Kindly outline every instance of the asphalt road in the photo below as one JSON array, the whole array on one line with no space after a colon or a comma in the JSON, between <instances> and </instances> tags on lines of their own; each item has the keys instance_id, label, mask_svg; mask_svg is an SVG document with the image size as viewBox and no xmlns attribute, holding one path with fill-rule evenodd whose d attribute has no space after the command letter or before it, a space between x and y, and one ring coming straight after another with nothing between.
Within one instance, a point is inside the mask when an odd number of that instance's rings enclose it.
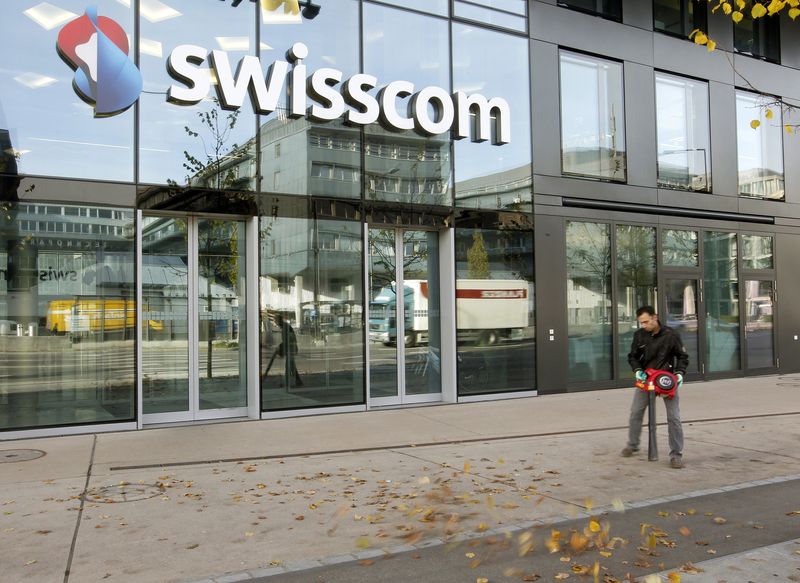
<instances>
[{"instance_id":1,"label":"asphalt road","mask_svg":"<svg viewBox=\"0 0 800 583\"><path fill-rule=\"evenodd\" d=\"M599 515L594 525L585 518L513 532L509 535L499 534L330 566L254 579L263 583L333 583L429 581L439 583L538 581L595 581L592 572L597 561L598 580L604 583L623 581L666 570L674 570L680 574L691 572L695 563L794 539L800 535L800 481L794 480L733 490ZM599 548L592 543L580 551L585 539L596 540L607 528L606 548ZM752 583L777 580L774 573L764 572L763 577ZM558 530L560 550L553 552L554 532ZM669 479L681 479L681 473L676 471L664 475ZM727 583L748 583L748 578Z\"/></svg>"}]
</instances>

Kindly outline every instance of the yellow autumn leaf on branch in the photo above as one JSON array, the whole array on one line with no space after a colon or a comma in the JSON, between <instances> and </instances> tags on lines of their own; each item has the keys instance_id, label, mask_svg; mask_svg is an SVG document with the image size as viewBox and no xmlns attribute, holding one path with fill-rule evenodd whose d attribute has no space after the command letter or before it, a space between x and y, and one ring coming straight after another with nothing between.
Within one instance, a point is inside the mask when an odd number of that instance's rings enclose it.
<instances>
[{"instance_id":1,"label":"yellow autumn leaf on branch","mask_svg":"<svg viewBox=\"0 0 800 583\"><path fill-rule=\"evenodd\" d=\"M756 129L761 125L759 120L752 120L750 123L750 127L755 130Z\"/></svg>"},{"instance_id":2,"label":"yellow autumn leaf on branch","mask_svg":"<svg viewBox=\"0 0 800 583\"><path fill-rule=\"evenodd\" d=\"M796 8L791 8L788 12L788 16L793 20L797 18L798 15L800 15L800 9Z\"/></svg>"},{"instance_id":3,"label":"yellow autumn leaf on branch","mask_svg":"<svg viewBox=\"0 0 800 583\"><path fill-rule=\"evenodd\" d=\"M753 19L756 19L764 16L767 14L767 10L764 5L759 3L755 3L751 10L751 15Z\"/></svg>"},{"instance_id":4,"label":"yellow autumn leaf on branch","mask_svg":"<svg viewBox=\"0 0 800 583\"><path fill-rule=\"evenodd\" d=\"M716 42L710 39L709 39L706 45L708 52L711 52L715 50L716 46Z\"/></svg>"},{"instance_id":5,"label":"yellow autumn leaf on branch","mask_svg":"<svg viewBox=\"0 0 800 583\"><path fill-rule=\"evenodd\" d=\"M722 9L724 14L726 15L730 15L732 11L732 6L728 3L726 2L722 4Z\"/></svg>"},{"instance_id":6,"label":"yellow autumn leaf on branch","mask_svg":"<svg viewBox=\"0 0 800 583\"><path fill-rule=\"evenodd\" d=\"M736 4L739 10L743 10L745 8L746 4L745 0L736 0Z\"/></svg>"},{"instance_id":7,"label":"yellow autumn leaf on branch","mask_svg":"<svg viewBox=\"0 0 800 583\"><path fill-rule=\"evenodd\" d=\"M742 12L738 11L734 11L731 16L732 20L736 23L738 24L743 18L743 16Z\"/></svg>"},{"instance_id":8,"label":"yellow autumn leaf on branch","mask_svg":"<svg viewBox=\"0 0 800 583\"><path fill-rule=\"evenodd\" d=\"M765 112L765 117L768 119L772 119L773 117L773 113L771 109L767 109Z\"/></svg>"}]
</instances>

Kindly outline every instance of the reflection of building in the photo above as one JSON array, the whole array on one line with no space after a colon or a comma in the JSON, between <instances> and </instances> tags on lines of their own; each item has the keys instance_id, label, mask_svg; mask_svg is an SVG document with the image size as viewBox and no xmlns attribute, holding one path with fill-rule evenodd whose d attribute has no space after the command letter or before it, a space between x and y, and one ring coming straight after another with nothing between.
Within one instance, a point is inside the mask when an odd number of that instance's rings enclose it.
<instances>
[{"instance_id":1,"label":"reflection of building","mask_svg":"<svg viewBox=\"0 0 800 583\"><path fill-rule=\"evenodd\" d=\"M785 197L783 172L779 173L766 168L758 168L745 171L739 173L739 185L740 193L745 196L778 200L782 200Z\"/></svg>"}]
</instances>

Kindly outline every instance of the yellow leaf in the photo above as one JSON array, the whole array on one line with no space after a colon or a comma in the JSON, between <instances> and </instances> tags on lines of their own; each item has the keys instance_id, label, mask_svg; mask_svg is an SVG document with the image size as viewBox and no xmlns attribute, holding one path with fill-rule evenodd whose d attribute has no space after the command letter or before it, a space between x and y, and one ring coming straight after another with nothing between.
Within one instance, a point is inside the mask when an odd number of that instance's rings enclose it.
<instances>
[{"instance_id":1,"label":"yellow leaf","mask_svg":"<svg viewBox=\"0 0 800 583\"><path fill-rule=\"evenodd\" d=\"M751 15L753 19L756 19L765 16L767 13L767 9L763 5L759 3L755 3L751 10Z\"/></svg>"},{"instance_id":2,"label":"yellow leaf","mask_svg":"<svg viewBox=\"0 0 800 583\"><path fill-rule=\"evenodd\" d=\"M755 130L756 129L761 125L759 120L752 120L750 123L750 127Z\"/></svg>"},{"instance_id":3,"label":"yellow leaf","mask_svg":"<svg viewBox=\"0 0 800 583\"><path fill-rule=\"evenodd\" d=\"M589 522L589 528L591 532L596 533L601 531L601 526L597 520L593 519L592 518Z\"/></svg>"},{"instance_id":4,"label":"yellow leaf","mask_svg":"<svg viewBox=\"0 0 800 583\"><path fill-rule=\"evenodd\" d=\"M743 16L742 12L738 11L734 11L731 16L731 17L734 22L738 24L743 18Z\"/></svg>"},{"instance_id":5,"label":"yellow leaf","mask_svg":"<svg viewBox=\"0 0 800 583\"><path fill-rule=\"evenodd\" d=\"M680 583L681 579L680 574L676 572L670 572L667 576L668 579L670 583Z\"/></svg>"},{"instance_id":6,"label":"yellow leaf","mask_svg":"<svg viewBox=\"0 0 800 583\"><path fill-rule=\"evenodd\" d=\"M486 578L482 578L482 577L476 579L476 583L489 583L489 580Z\"/></svg>"},{"instance_id":7,"label":"yellow leaf","mask_svg":"<svg viewBox=\"0 0 800 583\"><path fill-rule=\"evenodd\" d=\"M725 15L730 15L732 11L732 8L729 3L726 2L722 4L722 9Z\"/></svg>"},{"instance_id":8,"label":"yellow leaf","mask_svg":"<svg viewBox=\"0 0 800 583\"><path fill-rule=\"evenodd\" d=\"M793 134L794 132L794 130L792 126L787 124L787 125L784 126L787 133L789 134Z\"/></svg>"},{"instance_id":9,"label":"yellow leaf","mask_svg":"<svg viewBox=\"0 0 800 583\"><path fill-rule=\"evenodd\" d=\"M708 41L708 37L703 33L701 32L697 32L699 33L695 34L694 39L695 44L701 45L705 45Z\"/></svg>"},{"instance_id":10,"label":"yellow leaf","mask_svg":"<svg viewBox=\"0 0 800 583\"><path fill-rule=\"evenodd\" d=\"M736 0L736 4L739 10L743 10L745 8L746 4L745 0Z\"/></svg>"},{"instance_id":11,"label":"yellow leaf","mask_svg":"<svg viewBox=\"0 0 800 583\"><path fill-rule=\"evenodd\" d=\"M465 461L464 463L464 467L463 472L468 474L469 472L470 474L470 463L469 461Z\"/></svg>"},{"instance_id":12,"label":"yellow leaf","mask_svg":"<svg viewBox=\"0 0 800 583\"><path fill-rule=\"evenodd\" d=\"M356 543L357 548L364 549L369 548L370 544L368 537L364 536L361 536L357 538Z\"/></svg>"},{"instance_id":13,"label":"yellow leaf","mask_svg":"<svg viewBox=\"0 0 800 583\"><path fill-rule=\"evenodd\" d=\"M793 20L797 18L798 15L800 15L800 9L796 8L791 8L788 12L788 16Z\"/></svg>"},{"instance_id":14,"label":"yellow leaf","mask_svg":"<svg viewBox=\"0 0 800 583\"><path fill-rule=\"evenodd\" d=\"M568 573L560 572L553 577L557 580L563 580L569 578L570 576Z\"/></svg>"},{"instance_id":15,"label":"yellow leaf","mask_svg":"<svg viewBox=\"0 0 800 583\"><path fill-rule=\"evenodd\" d=\"M765 112L765 117L768 119L772 119L773 117L773 113L771 109L767 109Z\"/></svg>"},{"instance_id":16,"label":"yellow leaf","mask_svg":"<svg viewBox=\"0 0 800 583\"><path fill-rule=\"evenodd\" d=\"M716 46L716 42L712 40L709 39L706 45L708 52L711 52L715 50Z\"/></svg>"}]
</instances>

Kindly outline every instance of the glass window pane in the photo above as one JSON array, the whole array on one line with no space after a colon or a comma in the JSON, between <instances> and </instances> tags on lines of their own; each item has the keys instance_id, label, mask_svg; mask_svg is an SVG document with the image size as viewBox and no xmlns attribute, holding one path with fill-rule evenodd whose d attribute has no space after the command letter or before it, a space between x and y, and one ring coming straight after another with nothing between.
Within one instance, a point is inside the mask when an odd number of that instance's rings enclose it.
<instances>
[{"instance_id":1,"label":"glass window pane","mask_svg":"<svg viewBox=\"0 0 800 583\"><path fill-rule=\"evenodd\" d=\"M10 204L0 218L0 271L4 275L0 289L0 352L3 373L0 377L0 430L134 420L135 372L134 366L136 309L134 289L134 220L132 211L113 209L114 218L101 217L97 207L62 207L54 205ZM36 236L22 228L24 222L35 222L46 214L53 229L36 228ZM65 234L84 231L60 229L67 226L88 228L84 236Z\"/></svg>"},{"instance_id":2,"label":"glass window pane","mask_svg":"<svg viewBox=\"0 0 800 583\"><path fill-rule=\"evenodd\" d=\"M454 16L508 29L526 32L526 19L522 16L517 16L488 8L471 4L456 1L454 5Z\"/></svg>"},{"instance_id":3,"label":"glass window pane","mask_svg":"<svg viewBox=\"0 0 800 583\"><path fill-rule=\"evenodd\" d=\"M511 142L498 146L485 142L473 142L468 139L455 141L456 205L461 207L531 211L530 92L528 82L528 40L463 24L453 24L453 90L470 94L475 93L475 88L480 87L480 93L488 98L496 96L504 99L508 102L512 117L512 131Z\"/></svg>"},{"instance_id":4,"label":"glass window pane","mask_svg":"<svg viewBox=\"0 0 800 583\"><path fill-rule=\"evenodd\" d=\"M662 255L662 261L664 266L675 267L697 267L699 255L698 250L698 235L696 231L668 229L663 230Z\"/></svg>"},{"instance_id":5,"label":"glass window pane","mask_svg":"<svg viewBox=\"0 0 800 583\"><path fill-rule=\"evenodd\" d=\"M359 198L361 194L361 138L359 128L347 126L339 119L327 122L319 122L288 117L283 107L268 116L259 116L259 129L261 144L261 174L269 180L262 180L261 191L303 195L310 194L348 198ZM341 1L323 3L320 12L314 19L298 18L290 22L276 21L274 14L266 10L264 2L261 9L261 44L259 53L263 64L284 59L285 52L297 41L307 45L308 55L303 61L308 73L324 68L332 68L342 72L342 83L359 71L359 3L352 0ZM328 167L330 172L320 172L317 167ZM278 7L278 15L283 16L283 6ZM306 107L312 105L312 101L307 98ZM379 83L389 80L379 78Z\"/></svg>"},{"instance_id":6,"label":"glass window pane","mask_svg":"<svg viewBox=\"0 0 800 583\"><path fill-rule=\"evenodd\" d=\"M668 278L665 282L665 302L667 314L661 315L660 320L678 333L689 356L689 365L686 372L699 372L699 335L698 324L699 290L699 281L693 278L689 279L676 279Z\"/></svg>"},{"instance_id":7,"label":"glass window pane","mask_svg":"<svg viewBox=\"0 0 800 583\"><path fill-rule=\"evenodd\" d=\"M617 225L616 230L616 288L618 344L618 358L620 378L634 378L627 360L634 334L638 327L635 310L644 305L656 306L656 229L652 227L624 225Z\"/></svg>"},{"instance_id":8,"label":"glass window pane","mask_svg":"<svg viewBox=\"0 0 800 583\"><path fill-rule=\"evenodd\" d=\"M780 15L773 15L757 19L743 18L734 28L734 45L737 52L760 58L780 64Z\"/></svg>"},{"instance_id":9,"label":"glass window pane","mask_svg":"<svg viewBox=\"0 0 800 583\"><path fill-rule=\"evenodd\" d=\"M774 286L772 281L745 281L746 331L747 355L747 369L766 368L775 366L773 318L773 308Z\"/></svg>"},{"instance_id":10,"label":"glass window pane","mask_svg":"<svg viewBox=\"0 0 800 583\"><path fill-rule=\"evenodd\" d=\"M707 340L706 361L710 372L738 370L740 366L739 327L739 297L737 263L737 237L735 233L713 232L704 232L704 292L706 311L706 330Z\"/></svg>"},{"instance_id":11,"label":"glass window pane","mask_svg":"<svg viewBox=\"0 0 800 583\"><path fill-rule=\"evenodd\" d=\"M363 8L364 69L379 80L379 85L395 80L403 80L412 83L416 91L428 85L450 90L449 61L450 57L448 24L446 20L377 5L365 4ZM425 138L412 130L392 132L375 123L366 127L365 164L366 179L365 197L373 200L396 201L424 204L449 205L451 201L449 187L451 178L450 142L448 133ZM396 98L398 112L407 112L410 97ZM432 119L437 119L431 105L429 112Z\"/></svg>"},{"instance_id":12,"label":"glass window pane","mask_svg":"<svg viewBox=\"0 0 800 583\"><path fill-rule=\"evenodd\" d=\"M737 139L739 194L744 196L784 201L783 139L783 131L780 108L772 108L772 120L766 117L767 108L763 102L761 97L752 93L736 91L737 117ZM754 129L750 124L755 120L760 124Z\"/></svg>"},{"instance_id":13,"label":"glass window pane","mask_svg":"<svg viewBox=\"0 0 800 583\"><path fill-rule=\"evenodd\" d=\"M185 219L145 217L142 222L142 368L143 410L145 414L185 411L189 409L188 278L188 225Z\"/></svg>"},{"instance_id":14,"label":"glass window pane","mask_svg":"<svg viewBox=\"0 0 800 583\"><path fill-rule=\"evenodd\" d=\"M535 346L533 232L474 228L457 228L456 233L456 317L458 344L458 393L463 395L507 392L535 389Z\"/></svg>"},{"instance_id":15,"label":"glass window pane","mask_svg":"<svg viewBox=\"0 0 800 583\"><path fill-rule=\"evenodd\" d=\"M58 54L57 41L60 31L81 18L86 18L87 3L79 0L57 1L58 7L45 3L5 3L3 16L0 20L0 49L8 57L0 71L0 135L5 134L0 152L11 150L18 158L16 162L19 173L119 181L133 181L134 152L133 147L134 113L130 105L120 113L95 117L94 107L82 99L73 87L73 80L81 76L85 80L87 93L96 92L96 85L80 73L76 73ZM133 78L129 97L135 100L138 72L133 63L132 48L123 36L107 43L104 55ZM119 2L103 2L97 16L112 19L131 39L134 32L133 9Z\"/></svg>"},{"instance_id":16,"label":"glass window pane","mask_svg":"<svg viewBox=\"0 0 800 583\"><path fill-rule=\"evenodd\" d=\"M743 269L771 269L774 267L773 260L773 236L763 235L742 234L742 239L743 247L742 251Z\"/></svg>"},{"instance_id":17,"label":"glass window pane","mask_svg":"<svg viewBox=\"0 0 800 583\"><path fill-rule=\"evenodd\" d=\"M255 53L255 11L245 9L232 9L230 4L217 2L199 4L193 0L170 0L171 13L165 10L155 15L142 7L140 25L140 66L144 81L144 90L140 99L139 177L141 182L219 189L250 190L255 189L255 118L252 107L247 103L237 110L224 110L214 90L210 90L207 97L195 105L176 105L165 100L171 85L181 86L168 73L165 61L176 46L188 44L226 52L232 69L236 72L239 59ZM201 67L211 73L208 59Z\"/></svg>"},{"instance_id":18,"label":"glass window pane","mask_svg":"<svg viewBox=\"0 0 800 583\"><path fill-rule=\"evenodd\" d=\"M360 223L335 220L262 216L260 220L260 252L261 374L262 408L270 411L320 406L364 403L363 363L362 237Z\"/></svg>"},{"instance_id":19,"label":"glass window pane","mask_svg":"<svg viewBox=\"0 0 800 583\"><path fill-rule=\"evenodd\" d=\"M448 14L448 0L373 0L381 3L394 5L419 11L446 17Z\"/></svg>"},{"instance_id":20,"label":"glass window pane","mask_svg":"<svg viewBox=\"0 0 800 583\"><path fill-rule=\"evenodd\" d=\"M454 61L453 66L453 90L473 94L479 86L481 94L489 98L497 96L508 101L512 118L512 134L510 143L499 145L462 139L455 142L455 175L456 205L462 207L531 211L531 159L528 67L528 40L468 25L454 23L452 28Z\"/></svg>"},{"instance_id":21,"label":"glass window pane","mask_svg":"<svg viewBox=\"0 0 800 583\"><path fill-rule=\"evenodd\" d=\"M658 183L660 187L700 191L710 191L710 140L708 87L707 83L656 72L657 126L658 154Z\"/></svg>"},{"instance_id":22,"label":"glass window pane","mask_svg":"<svg viewBox=\"0 0 800 583\"><path fill-rule=\"evenodd\" d=\"M626 179L625 137L623 91L623 69L621 63L565 51L561 51L560 57L562 162L563 173L621 181Z\"/></svg>"},{"instance_id":23,"label":"glass window pane","mask_svg":"<svg viewBox=\"0 0 800 583\"><path fill-rule=\"evenodd\" d=\"M654 0L653 5L654 30L687 38L693 29L707 30L707 0Z\"/></svg>"},{"instance_id":24,"label":"glass window pane","mask_svg":"<svg viewBox=\"0 0 800 583\"><path fill-rule=\"evenodd\" d=\"M569 349L569 382L608 380L612 379L611 279L610 230L608 224L567 221L566 233L567 273L567 306Z\"/></svg>"},{"instance_id":25,"label":"glass window pane","mask_svg":"<svg viewBox=\"0 0 800 583\"><path fill-rule=\"evenodd\" d=\"M558 0L558 5L596 14L614 20L622 20L622 4L621 0Z\"/></svg>"}]
</instances>

